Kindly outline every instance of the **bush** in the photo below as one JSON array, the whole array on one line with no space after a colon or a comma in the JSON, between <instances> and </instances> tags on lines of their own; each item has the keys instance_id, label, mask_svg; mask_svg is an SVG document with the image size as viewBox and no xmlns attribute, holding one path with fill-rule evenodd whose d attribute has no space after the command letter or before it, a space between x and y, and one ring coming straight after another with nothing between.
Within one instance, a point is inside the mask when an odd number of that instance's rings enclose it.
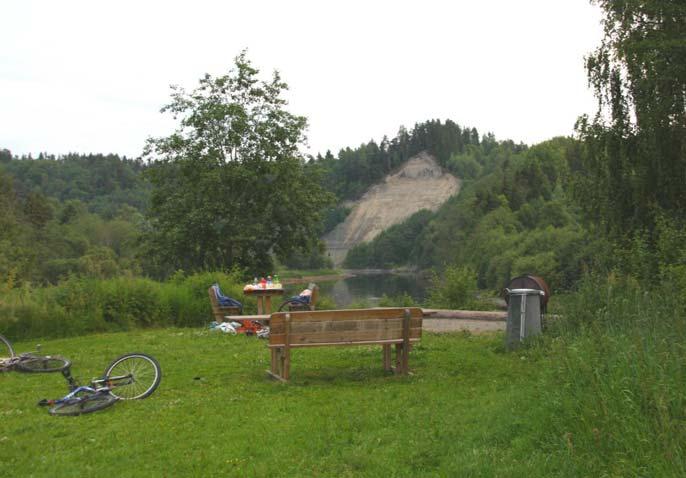
<instances>
[{"instance_id":1,"label":"bush","mask_svg":"<svg viewBox=\"0 0 686 478\"><path fill-rule=\"evenodd\" d=\"M468 267L448 266L441 277L435 272L431 281L431 287L429 297L429 303L431 307L450 309L467 309L474 306L476 300L477 286L477 276L475 271Z\"/></svg>"},{"instance_id":2,"label":"bush","mask_svg":"<svg viewBox=\"0 0 686 478\"><path fill-rule=\"evenodd\" d=\"M210 285L217 281L225 294L242 300L242 281L239 271L228 273L202 273L186 276L179 272L166 282L158 282L145 278L123 277L97 280L75 277L66 280L55 286L33 289L27 288L6 292L0 298L0 333L14 340L42 337L63 337L98 332L125 330L141 327L180 326L200 326L210 322L213 318L207 292ZM244 302L244 310L249 313L256 310L254 298Z\"/></svg>"},{"instance_id":3,"label":"bush","mask_svg":"<svg viewBox=\"0 0 686 478\"><path fill-rule=\"evenodd\" d=\"M416 307L417 305L414 300L409 294L405 292L401 295L390 297L384 294L379 301L379 307Z\"/></svg>"}]
</instances>

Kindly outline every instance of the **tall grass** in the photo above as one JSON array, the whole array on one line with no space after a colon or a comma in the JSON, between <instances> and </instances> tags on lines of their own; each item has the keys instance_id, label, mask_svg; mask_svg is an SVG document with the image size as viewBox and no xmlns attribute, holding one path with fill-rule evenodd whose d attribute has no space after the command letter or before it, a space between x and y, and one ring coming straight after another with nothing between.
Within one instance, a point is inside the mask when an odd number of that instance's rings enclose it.
<instances>
[{"instance_id":1,"label":"tall grass","mask_svg":"<svg viewBox=\"0 0 686 478\"><path fill-rule=\"evenodd\" d=\"M157 282L146 278L123 277L101 280L73 277L55 286L43 288L26 287L3 294L0 298L0 333L16 340L40 337L63 337L98 332L129 330L138 327L171 326L201 326L213 319L206 289L214 282L218 282L225 293L244 302L245 312L254 312L255 301L242 296L242 280L238 273L207 272L189 276L177 275L165 282Z\"/></svg>"},{"instance_id":2,"label":"tall grass","mask_svg":"<svg viewBox=\"0 0 686 478\"><path fill-rule=\"evenodd\" d=\"M564 455L568 476L686 476L686 294L669 282L648 291L631 279L610 276L606 279L590 278L582 282L578 292L563 307L563 319L553 327L551 336L540 344L538 351L544 355L547 362L540 379L540 395L536 403L541 424L540 446L554 455Z\"/></svg>"}]
</instances>

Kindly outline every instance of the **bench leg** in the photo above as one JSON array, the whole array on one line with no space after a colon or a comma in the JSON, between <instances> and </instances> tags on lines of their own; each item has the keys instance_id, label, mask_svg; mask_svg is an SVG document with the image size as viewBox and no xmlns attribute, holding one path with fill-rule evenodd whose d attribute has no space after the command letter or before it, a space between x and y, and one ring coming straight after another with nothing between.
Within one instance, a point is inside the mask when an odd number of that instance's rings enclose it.
<instances>
[{"instance_id":1,"label":"bench leg","mask_svg":"<svg viewBox=\"0 0 686 478\"><path fill-rule=\"evenodd\" d=\"M395 372L399 374L409 374L409 347L404 344L396 344L396 353L395 368Z\"/></svg>"},{"instance_id":2,"label":"bench leg","mask_svg":"<svg viewBox=\"0 0 686 478\"><path fill-rule=\"evenodd\" d=\"M402 361L402 344L395 344L395 372L397 373L401 373Z\"/></svg>"},{"instance_id":3,"label":"bench leg","mask_svg":"<svg viewBox=\"0 0 686 478\"><path fill-rule=\"evenodd\" d=\"M386 344L382 346L383 363L383 367L385 371L391 371L392 369L391 356L391 348L390 344Z\"/></svg>"},{"instance_id":4,"label":"bench leg","mask_svg":"<svg viewBox=\"0 0 686 478\"><path fill-rule=\"evenodd\" d=\"M270 370L273 376L274 375L278 375L278 349L276 348L272 348L270 349L271 355L271 361Z\"/></svg>"},{"instance_id":5,"label":"bench leg","mask_svg":"<svg viewBox=\"0 0 686 478\"><path fill-rule=\"evenodd\" d=\"M284 360L285 356L283 348L271 348L271 365L270 370L266 371L271 378L278 380L282 382L286 382L284 371Z\"/></svg>"}]
</instances>

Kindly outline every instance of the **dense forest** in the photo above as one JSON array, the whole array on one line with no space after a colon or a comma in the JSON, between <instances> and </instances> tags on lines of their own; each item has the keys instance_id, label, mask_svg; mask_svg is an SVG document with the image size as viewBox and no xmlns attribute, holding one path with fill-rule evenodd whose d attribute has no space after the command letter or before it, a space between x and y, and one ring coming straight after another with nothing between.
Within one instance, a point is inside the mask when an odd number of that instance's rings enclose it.
<instances>
[{"instance_id":1,"label":"dense forest","mask_svg":"<svg viewBox=\"0 0 686 478\"><path fill-rule=\"evenodd\" d=\"M544 275L557 288L568 288L578 280L590 259L591 242L581 222L578 208L571 197L572 177L570 165L578 160L579 141L569 138L557 138L529 148L507 142L483 141L478 145L471 145L462 152L452 153L445 164L446 169L464 179L461 193L447 202L434 214L423 212L386 231L369 244L361 244L349 252L346 265L352 267L384 267L411 266L421 269L440 268L453 263L470 267L478 273L479 285L484 288L498 289L513 275L534 271Z\"/></svg>"},{"instance_id":2,"label":"dense forest","mask_svg":"<svg viewBox=\"0 0 686 478\"><path fill-rule=\"evenodd\" d=\"M76 274L94 277L112 277L121 273L142 274L141 262L137 257L140 237L146 229L145 212L149 201L150 187L142 178L143 163L112 155L69 155L62 157L42 155L35 159L14 157L5 149L0 166L0 283L5 288L19 287L25 282L40 283L56 283L61 278Z\"/></svg>"}]
</instances>

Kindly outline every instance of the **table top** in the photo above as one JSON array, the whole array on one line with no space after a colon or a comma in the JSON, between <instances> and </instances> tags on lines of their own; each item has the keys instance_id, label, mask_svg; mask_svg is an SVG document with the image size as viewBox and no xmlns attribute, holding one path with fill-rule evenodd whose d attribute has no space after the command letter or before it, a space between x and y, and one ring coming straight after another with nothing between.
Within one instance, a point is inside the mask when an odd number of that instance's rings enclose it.
<instances>
[{"instance_id":1,"label":"table top","mask_svg":"<svg viewBox=\"0 0 686 478\"><path fill-rule=\"evenodd\" d=\"M246 290L243 291L244 295L283 295L286 291L282 288L269 288L265 289L257 288L256 289Z\"/></svg>"},{"instance_id":2,"label":"table top","mask_svg":"<svg viewBox=\"0 0 686 478\"><path fill-rule=\"evenodd\" d=\"M255 321L269 321L270 317L270 314L263 314L259 315L234 315L226 316L226 319L234 321L252 320Z\"/></svg>"}]
</instances>

